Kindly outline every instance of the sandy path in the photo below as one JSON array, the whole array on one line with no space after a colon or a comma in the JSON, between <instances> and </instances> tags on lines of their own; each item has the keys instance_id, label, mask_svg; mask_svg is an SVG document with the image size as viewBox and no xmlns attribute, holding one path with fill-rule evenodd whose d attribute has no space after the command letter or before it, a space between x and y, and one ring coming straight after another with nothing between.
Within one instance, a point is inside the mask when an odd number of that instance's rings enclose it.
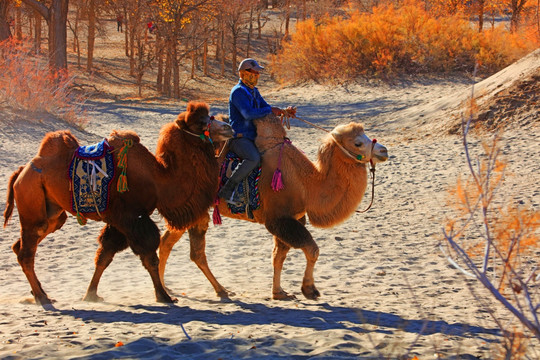
<instances>
[{"instance_id":1,"label":"sandy path","mask_svg":"<svg viewBox=\"0 0 540 360\"><path fill-rule=\"evenodd\" d=\"M261 88L268 101L280 106L298 105L298 115L329 129L340 123L356 120L364 121L368 136L375 137L389 149L390 161L378 166L375 204L368 213L354 215L346 222L332 229L317 229L307 225L322 250L314 274L322 296L319 301L306 301L299 291L305 262L301 251L291 251L284 268L282 281L284 289L297 295L297 301L279 302L270 300L272 240L262 225L224 219L224 225L210 228L207 239L207 253L212 270L223 285L237 294L228 302L219 302L206 278L189 259L189 245L185 236L176 246L169 260L166 276L167 284L179 301L177 305L170 307L155 303L150 278L136 257L129 251L118 254L100 282L100 294L107 302L95 304L81 301L92 273L97 233L103 224L93 222L81 228L71 216L61 230L49 236L40 246L35 269L46 291L57 301L51 311L25 302L30 289L10 247L18 236L18 218L15 212L9 227L3 231L0 255L0 359L72 358L76 359L140 358L149 359L321 359L394 358L409 352L423 359L461 355L465 358L492 358L493 343L501 339L497 326L472 298L466 282L444 259L438 247L445 218L451 215L445 203L447 191L466 170L460 138L435 132L426 137L423 122L431 120L408 111L467 90L468 86L462 79L395 86L359 86L336 90L314 86L273 91ZM160 126L174 119L185 105L163 105L156 103L107 102L91 101L89 133L75 132L82 143L95 142L115 128L135 130L149 149L154 150ZM539 209L540 189L537 179L540 151L536 123L527 128L515 129L505 133L503 151L515 176L509 178L506 186L514 201ZM7 179L12 172L34 155L44 132L63 126L54 122L50 125L12 122L9 116L2 119L0 135L0 193L5 195ZM294 121L289 134L294 144L314 160L322 131ZM212 105L213 112L224 112L225 102ZM531 346L530 352L539 357L540 347ZM478 151L479 139L472 138L472 148ZM163 223L156 214L155 219L163 230ZM0 205L4 209L6 199L1 196ZM365 207L369 200L367 195L360 208Z\"/></svg>"}]
</instances>

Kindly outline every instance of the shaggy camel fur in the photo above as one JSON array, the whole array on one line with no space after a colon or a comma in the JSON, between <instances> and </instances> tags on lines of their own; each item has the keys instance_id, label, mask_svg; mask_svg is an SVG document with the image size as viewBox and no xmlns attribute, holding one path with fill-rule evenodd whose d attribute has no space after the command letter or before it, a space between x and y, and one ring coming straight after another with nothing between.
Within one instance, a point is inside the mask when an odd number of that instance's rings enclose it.
<instances>
[{"instance_id":1,"label":"shaggy camel fur","mask_svg":"<svg viewBox=\"0 0 540 360\"><path fill-rule=\"evenodd\" d=\"M95 260L95 272L84 299L91 301L102 300L97 294L97 287L102 274L117 252L125 249L129 246L140 259L152 278L157 301L169 303L175 301L166 292L159 277L157 251L160 235L159 229L150 218L151 213L157 208L172 228L185 228L206 217L217 190L219 169L210 140L197 136L208 130L210 137L217 141L223 141L233 136L232 128L227 124L210 118L208 105L204 103L189 103L186 112L180 114L175 121L164 126L160 134L160 143L155 156L139 143L139 137L131 131L113 131L108 140L109 144L117 150L122 147L124 138L134 141L127 154L127 179L129 190L120 194L116 188L120 171L115 171L109 196L110 202L106 211L83 214L86 218L107 223L98 237L99 245ZM71 160L79 145L77 139L68 131L57 131L46 135L42 142L37 155L25 166L20 167L10 178L7 196L4 228L12 214L15 200L19 214L21 229L21 236L12 247L29 282L36 302L43 305L51 303L34 272L35 254L39 243L49 234L61 228L67 218L66 212L76 215L71 209L70 181L67 176ZM118 167L118 158L114 155L114 167ZM200 179L200 181L186 181L186 179Z\"/></svg>"},{"instance_id":2,"label":"shaggy camel fur","mask_svg":"<svg viewBox=\"0 0 540 360\"><path fill-rule=\"evenodd\" d=\"M305 225L307 214L312 225L319 227L331 227L346 220L355 210L362 200L367 184L367 165L370 161L374 163L386 161L388 157L386 148L365 136L362 125L355 123L339 126L326 136L319 149L317 162L313 163L298 149L290 143L284 143L286 133L277 117L270 115L256 121L258 135L256 143L262 155L262 171L259 183L261 207L253 212L254 219L248 219L247 214L231 214L224 201L219 202L220 213L225 216L264 224L274 238L272 295L274 299L285 299L294 298L281 288L280 280L282 268L287 254L291 247L302 249L307 260L301 291L307 299L315 299L321 296L314 283L313 271L320 250ZM215 278L207 265L205 253L205 235L208 225L208 218L189 229L191 249L191 258L204 273L220 297L228 297L228 292ZM160 266L160 276L163 282L166 262L174 244L178 241L184 230L168 229L162 237L159 250ZM283 145L281 168L285 188L278 192L272 190L271 185L273 174Z\"/></svg>"}]
</instances>

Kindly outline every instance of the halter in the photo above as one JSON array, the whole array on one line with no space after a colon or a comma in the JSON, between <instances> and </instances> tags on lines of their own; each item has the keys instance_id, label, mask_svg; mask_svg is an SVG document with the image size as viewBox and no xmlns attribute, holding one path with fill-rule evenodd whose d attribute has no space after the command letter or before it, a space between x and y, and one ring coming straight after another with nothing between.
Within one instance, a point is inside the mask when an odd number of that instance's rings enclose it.
<instances>
[{"instance_id":1,"label":"halter","mask_svg":"<svg viewBox=\"0 0 540 360\"><path fill-rule=\"evenodd\" d=\"M345 154L353 159L358 162L367 163L367 161L362 162L364 157L361 155L355 155L351 152L343 147L337 140L332 132L328 130L314 124L306 120L293 116L294 118L299 120L311 126L319 129L329 133L336 144ZM375 181L375 164L371 157L369 160L370 166L371 164L370 171L372 175L372 183L371 200L369 205L366 209L362 211L357 210L354 212L360 213L364 213L368 211L371 207L373 203L374 199ZM373 150L377 140L373 138L370 154L371 155L373 154Z\"/></svg>"},{"instance_id":2,"label":"halter","mask_svg":"<svg viewBox=\"0 0 540 360\"><path fill-rule=\"evenodd\" d=\"M355 154L348 150L342 145L341 145L335 137L333 133L331 131L330 135L331 134L332 138L338 147L348 156L358 162L363 163L367 163L368 161L361 161L366 157L360 154L355 155ZM373 163L371 155L373 154L373 150L375 145L377 142L377 140L373 138L370 153L370 157L369 161L371 165L374 169L374 163Z\"/></svg>"},{"instance_id":3,"label":"halter","mask_svg":"<svg viewBox=\"0 0 540 360\"><path fill-rule=\"evenodd\" d=\"M185 132L191 135L199 138L204 141L207 140L213 145L213 141L210 136L210 128L213 121L214 123L215 119L213 115L212 117L211 115L210 120L207 125L207 129L203 131L204 132L200 134L196 134L186 129L181 129Z\"/></svg>"}]
</instances>

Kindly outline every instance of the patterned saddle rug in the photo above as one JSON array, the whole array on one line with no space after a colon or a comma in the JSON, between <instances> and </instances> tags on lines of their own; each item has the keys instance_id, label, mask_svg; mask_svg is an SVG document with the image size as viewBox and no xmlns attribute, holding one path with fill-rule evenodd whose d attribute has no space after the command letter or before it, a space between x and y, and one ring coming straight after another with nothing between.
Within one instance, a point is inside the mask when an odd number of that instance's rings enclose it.
<instances>
[{"instance_id":1,"label":"patterned saddle rug","mask_svg":"<svg viewBox=\"0 0 540 360\"><path fill-rule=\"evenodd\" d=\"M77 219L82 224L86 222L81 213L103 212L107 209L109 198L109 192L110 186L114 177L114 164L112 151L113 149L109 144L105 138L104 140L97 144L79 147L75 152L72 160L70 164L68 175L71 183L72 199L72 210L77 213Z\"/></svg>"},{"instance_id":2,"label":"patterned saddle rug","mask_svg":"<svg viewBox=\"0 0 540 360\"><path fill-rule=\"evenodd\" d=\"M236 206L228 203L229 210L234 214L242 213L246 213L251 220L253 217L252 210L260 209L260 204L259 181L261 173L261 166L259 165L236 187L234 200L239 202L242 206ZM220 178L219 189L223 186L231 175L231 174L241 161L241 160L234 152L229 152L222 164Z\"/></svg>"}]
</instances>

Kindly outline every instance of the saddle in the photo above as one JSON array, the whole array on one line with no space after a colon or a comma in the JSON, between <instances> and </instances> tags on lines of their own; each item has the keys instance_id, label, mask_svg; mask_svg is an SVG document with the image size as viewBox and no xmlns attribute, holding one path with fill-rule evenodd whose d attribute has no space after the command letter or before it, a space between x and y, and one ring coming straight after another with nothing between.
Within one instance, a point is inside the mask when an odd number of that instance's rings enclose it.
<instances>
[{"instance_id":1,"label":"saddle","mask_svg":"<svg viewBox=\"0 0 540 360\"><path fill-rule=\"evenodd\" d=\"M109 192L115 172L112 148L105 138L104 140L94 145L82 146L77 149L74 154L68 170L68 176L70 180L70 189L72 193L72 211L76 213L79 224L83 225L87 222L82 214L96 212L99 214L107 209L109 200Z\"/></svg>"},{"instance_id":2,"label":"saddle","mask_svg":"<svg viewBox=\"0 0 540 360\"><path fill-rule=\"evenodd\" d=\"M261 166L259 165L242 181L238 185L235 191L234 200L240 204L238 206L228 203L229 210L234 214L246 213L250 219L253 219L253 215L252 211L259 209L261 204L260 200L259 185L259 181L261 173ZM219 188L223 186L231 175L234 170L242 160L233 152L228 152L221 166Z\"/></svg>"}]
</instances>

